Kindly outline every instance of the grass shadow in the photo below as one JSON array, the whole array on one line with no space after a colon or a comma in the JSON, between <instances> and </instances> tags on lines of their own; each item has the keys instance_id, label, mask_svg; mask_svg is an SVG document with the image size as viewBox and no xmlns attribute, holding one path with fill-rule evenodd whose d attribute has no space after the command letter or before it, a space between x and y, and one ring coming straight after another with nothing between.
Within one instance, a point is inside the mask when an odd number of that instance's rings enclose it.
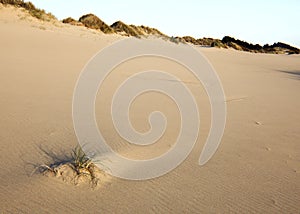
<instances>
[{"instance_id":1,"label":"grass shadow","mask_svg":"<svg viewBox=\"0 0 300 214\"><path fill-rule=\"evenodd\" d=\"M293 79L300 80L300 70L293 70L289 71L283 70L276 70L279 72L287 74Z\"/></svg>"},{"instance_id":2,"label":"grass shadow","mask_svg":"<svg viewBox=\"0 0 300 214\"><path fill-rule=\"evenodd\" d=\"M92 187L97 187L99 180L106 180L106 171L100 159L95 159L86 155L80 146L78 144L74 149L67 151L62 149L58 151L39 145L38 148L40 153L43 157L41 163L34 163L26 161L22 158L25 163L31 167L31 173L25 172L30 177L36 174L44 175L48 177L55 177L64 181L70 183L77 185L81 183L88 183L92 185ZM98 166L101 165L101 168Z\"/></svg>"},{"instance_id":3,"label":"grass shadow","mask_svg":"<svg viewBox=\"0 0 300 214\"><path fill-rule=\"evenodd\" d=\"M58 151L56 151L47 147L41 146L43 145L38 145L37 147L39 151L38 153L42 155L38 158L42 161L40 163L36 163L35 161L28 160L31 159L31 158L24 154L20 156L20 160L21 158L25 164L25 171L28 176L31 176L37 173L42 173L45 169L40 166L45 166L54 167L63 164L71 163L73 160L71 153L66 151L62 149Z\"/></svg>"}]
</instances>

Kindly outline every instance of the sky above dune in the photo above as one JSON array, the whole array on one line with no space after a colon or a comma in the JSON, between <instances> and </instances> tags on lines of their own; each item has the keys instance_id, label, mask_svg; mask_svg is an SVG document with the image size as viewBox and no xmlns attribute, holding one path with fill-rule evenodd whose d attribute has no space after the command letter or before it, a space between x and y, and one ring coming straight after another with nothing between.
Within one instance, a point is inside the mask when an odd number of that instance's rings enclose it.
<instances>
[{"instance_id":1,"label":"sky above dune","mask_svg":"<svg viewBox=\"0 0 300 214\"><path fill-rule=\"evenodd\" d=\"M246 1L232 0L223 1L221 0L187 0L183 1L159 0L144 1L136 0L112 0L108 1L90 0L86 1L80 0L31 0L36 6L54 14L59 20L70 16L76 19L85 14L89 13L93 13L109 25L118 20L121 20L128 24L145 25L157 28L164 33L170 36L182 36L189 35L196 38L205 37L221 38L227 35L253 43L263 44L281 41L295 46L300 47L300 26L299 22L300 18L300 0L267 0L263 1L259 0Z\"/></svg>"}]
</instances>

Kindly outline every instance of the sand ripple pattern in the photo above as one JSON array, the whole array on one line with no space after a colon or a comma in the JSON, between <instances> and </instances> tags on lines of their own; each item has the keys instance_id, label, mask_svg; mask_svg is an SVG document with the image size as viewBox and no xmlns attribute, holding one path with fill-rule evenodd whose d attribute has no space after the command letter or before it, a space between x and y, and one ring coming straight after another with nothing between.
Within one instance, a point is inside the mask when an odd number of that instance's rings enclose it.
<instances>
[{"instance_id":1,"label":"sand ripple pattern","mask_svg":"<svg viewBox=\"0 0 300 214\"><path fill-rule=\"evenodd\" d=\"M122 83L113 96L111 114L115 129L127 142L138 145L149 145L154 143L163 136L167 126L167 122L163 112L155 111L149 115L148 120L151 128L147 133L141 133L135 130L131 124L129 116L129 109L135 98L145 92L154 91L166 95L174 101L179 109L181 122L181 129L174 146L161 156L145 160L137 160L126 158L113 151L108 145L98 128L95 117L95 102L97 91L111 70L122 62L142 56L151 56L167 58L183 65L202 83L208 95L211 106L211 129L205 145L199 159L199 164L203 165L210 159L217 149L224 131L226 119L226 106L224 92L220 81L215 71L206 59L197 51L188 45L180 44L175 44L161 40L142 40L130 38L117 42L102 50L91 59L83 70L75 88L73 100L73 121L77 137L84 151L96 161L101 159L101 164L108 168L110 173L114 176L131 180L142 180L154 178L165 174L175 168L187 158L197 140L200 121L197 104L191 92L180 79L163 71L149 70L143 71L131 76ZM173 85L174 80L180 84ZM162 81L167 79L172 81Z\"/></svg>"}]
</instances>

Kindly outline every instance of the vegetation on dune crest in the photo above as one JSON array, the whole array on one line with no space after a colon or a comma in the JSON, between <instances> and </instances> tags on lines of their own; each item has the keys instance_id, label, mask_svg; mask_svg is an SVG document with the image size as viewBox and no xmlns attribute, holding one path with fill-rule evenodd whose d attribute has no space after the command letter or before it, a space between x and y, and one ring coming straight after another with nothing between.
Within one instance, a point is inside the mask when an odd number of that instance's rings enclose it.
<instances>
[{"instance_id":1,"label":"vegetation on dune crest","mask_svg":"<svg viewBox=\"0 0 300 214\"><path fill-rule=\"evenodd\" d=\"M120 21L118 21L109 26L94 14L86 14L81 17L78 21L70 17L61 21L64 23L80 26L84 26L88 28L99 30L107 34L116 33L125 36L133 36L139 38L146 36L154 36L162 38L166 40L171 41L177 43L190 43L196 45L213 47L222 48L231 48L237 50L258 53L290 54L300 54L300 50L297 48L281 42L274 43L273 45L265 44L267 45L262 46L258 44L253 44L228 36L223 37L223 39L203 38L196 39L190 36L178 37L170 37L164 34L157 29L145 26L127 25ZM24 0L0 0L0 3L7 5L12 5L18 7L23 8L29 12L32 16L37 18L41 20L48 21L56 19L51 13L46 13L44 10L36 8L31 2L24 2Z\"/></svg>"},{"instance_id":2,"label":"vegetation on dune crest","mask_svg":"<svg viewBox=\"0 0 300 214\"><path fill-rule=\"evenodd\" d=\"M287 53L290 54L299 54L299 49L296 48L286 44L279 42L272 45L269 45L267 44L263 46L256 44L255 45L241 40L233 38L234 37L225 36L222 40L223 44L224 44L235 49L240 50L252 52L268 53L281 54Z\"/></svg>"},{"instance_id":3,"label":"vegetation on dune crest","mask_svg":"<svg viewBox=\"0 0 300 214\"><path fill-rule=\"evenodd\" d=\"M274 45L269 45L267 44L263 46L263 49L267 52L273 51L274 52L279 51L283 49L283 50L287 50L289 54L300 54L300 50L297 48L291 46L287 44L281 42L277 42L277 43L272 44Z\"/></svg>"},{"instance_id":4,"label":"vegetation on dune crest","mask_svg":"<svg viewBox=\"0 0 300 214\"><path fill-rule=\"evenodd\" d=\"M114 30L109 26L105 23L99 18L93 14L86 14L79 18L79 22L80 22L85 26L92 29L100 30L105 33L114 33Z\"/></svg>"},{"instance_id":5,"label":"vegetation on dune crest","mask_svg":"<svg viewBox=\"0 0 300 214\"><path fill-rule=\"evenodd\" d=\"M209 46L213 47L222 48L227 48L227 46L226 45L222 43L222 41L218 39L215 39L215 40L211 42Z\"/></svg>"},{"instance_id":6,"label":"vegetation on dune crest","mask_svg":"<svg viewBox=\"0 0 300 214\"><path fill-rule=\"evenodd\" d=\"M136 29L129 25L127 25L124 23L120 21L118 21L114 23L109 27L111 27L115 30L114 31L122 34L126 36L132 36L140 38L141 35L143 35L143 33L137 29Z\"/></svg>"},{"instance_id":7,"label":"vegetation on dune crest","mask_svg":"<svg viewBox=\"0 0 300 214\"><path fill-rule=\"evenodd\" d=\"M155 35L164 37L166 36L167 38L167 36L158 30L157 29L142 25L141 26L137 26L139 29L143 31L147 34L151 35Z\"/></svg>"},{"instance_id":8,"label":"vegetation on dune crest","mask_svg":"<svg viewBox=\"0 0 300 214\"><path fill-rule=\"evenodd\" d=\"M128 25L122 22L122 21L118 21L114 23L111 26L114 30L122 35L128 36L132 36L140 38L141 36L145 36L152 35L165 38L169 38L168 36L162 33L158 30L154 28L152 28L145 26L141 25L141 26L132 25Z\"/></svg>"},{"instance_id":9,"label":"vegetation on dune crest","mask_svg":"<svg viewBox=\"0 0 300 214\"><path fill-rule=\"evenodd\" d=\"M68 24L79 26L84 26L82 23L76 20L71 17L69 17L67 18L62 20L63 23Z\"/></svg>"},{"instance_id":10,"label":"vegetation on dune crest","mask_svg":"<svg viewBox=\"0 0 300 214\"><path fill-rule=\"evenodd\" d=\"M287 44L279 42L272 45L265 44L267 45L262 46L258 44L252 44L229 36L225 36L222 40L218 39L208 38L203 37L205 38L196 39L190 36L186 36L179 38L179 40L184 42L189 43L196 45L207 46L221 48L232 48L236 50L243 51L258 53L263 53L284 54L299 54L300 50Z\"/></svg>"},{"instance_id":11,"label":"vegetation on dune crest","mask_svg":"<svg viewBox=\"0 0 300 214\"><path fill-rule=\"evenodd\" d=\"M25 2L22 0L0 0L0 4L1 3L5 5L12 5L18 7L24 8L26 10L34 17L41 20L45 21L49 21L55 19L56 19L56 17L50 13L47 13L45 10L36 8L31 2Z\"/></svg>"}]
</instances>

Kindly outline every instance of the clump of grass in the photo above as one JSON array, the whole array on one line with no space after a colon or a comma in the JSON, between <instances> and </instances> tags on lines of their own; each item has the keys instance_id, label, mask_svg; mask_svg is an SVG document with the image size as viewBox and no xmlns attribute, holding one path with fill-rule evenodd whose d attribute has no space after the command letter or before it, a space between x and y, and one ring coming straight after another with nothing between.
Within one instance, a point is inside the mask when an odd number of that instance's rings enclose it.
<instances>
[{"instance_id":1,"label":"clump of grass","mask_svg":"<svg viewBox=\"0 0 300 214\"><path fill-rule=\"evenodd\" d=\"M85 26L88 28L99 30L100 30L105 33L108 34L114 33L114 30L95 15L93 14L86 14L79 18L79 22L80 22Z\"/></svg>"},{"instance_id":2,"label":"clump of grass","mask_svg":"<svg viewBox=\"0 0 300 214\"><path fill-rule=\"evenodd\" d=\"M226 48L228 47L219 40L216 40L212 42L210 46L213 47L222 48Z\"/></svg>"},{"instance_id":3,"label":"clump of grass","mask_svg":"<svg viewBox=\"0 0 300 214\"><path fill-rule=\"evenodd\" d=\"M25 2L21 0L0 0L0 3L5 4L9 4L17 6L20 6Z\"/></svg>"},{"instance_id":4,"label":"clump of grass","mask_svg":"<svg viewBox=\"0 0 300 214\"><path fill-rule=\"evenodd\" d=\"M41 173L47 176L56 177L61 178L64 182L72 183L76 185L80 183L88 182L92 184L93 186L97 186L101 176L103 176L103 172L92 162L92 159L87 156L81 148L80 146L76 146L72 151L70 155L65 157L65 160L59 159L53 163L49 164L43 164L39 166L33 172L34 174L37 170ZM57 160L57 157L51 158Z\"/></svg>"},{"instance_id":5,"label":"clump of grass","mask_svg":"<svg viewBox=\"0 0 300 214\"><path fill-rule=\"evenodd\" d=\"M48 13L45 10L37 8L32 4L34 3L28 2L24 2L24 0L0 0L0 4L1 3L5 5L12 5L14 6L23 8L29 12L29 14L38 19L45 21L49 21L57 18L53 15L54 14Z\"/></svg>"},{"instance_id":6,"label":"clump of grass","mask_svg":"<svg viewBox=\"0 0 300 214\"><path fill-rule=\"evenodd\" d=\"M195 38L194 38L190 36L185 36L181 38L183 39L181 40L183 40L188 43L194 44L195 45L199 45L198 39L197 41Z\"/></svg>"},{"instance_id":7,"label":"clump of grass","mask_svg":"<svg viewBox=\"0 0 300 214\"><path fill-rule=\"evenodd\" d=\"M39 26L39 29L44 30L46 30L46 27L42 26Z\"/></svg>"},{"instance_id":8,"label":"clump of grass","mask_svg":"<svg viewBox=\"0 0 300 214\"><path fill-rule=\"evenodd\" d=\"M89 169L89 167L92 163L91 159L84 153L80 146L77 146L72 152L73 163L75 168L78 172L83 169Z\"/></svg>"},{"instance_id":9,"label":"clump of grass","mask_svg":"<svg viewBox=\"0 0 300 214\"><path fill-rule=\"evenodd\" d=\"M69 23L76 22L76 20L71 17L70 17L63 19L62 22L65 23Z\"/></svg>"},{"instance_id":10,"label":"clump of grass","mask_svg":"<svg viewBox=\"0 0 300 214\"><path fill-rule=\"evenodd\" d=\"M65 24L68 24L78 26L84 26L81 22L77 21L71 17L69 17L64 19L61 21Z\"/></svg>"},{"instance_id":11,"label":"clump of grass","mask_svg":"<svg viewBox=\"0 0 300 214\"><path fill-rule=\"evenodd\" d=\"M178 37L174 37L172 35L169 39L171 43L172 42L176 44L179 44L181 42L179 38Z\"/></svg>"},{"instance_id":12,"label":"clump of grass","mask_svg":"<svg viewBox=\"0 0 300 214\"><path fill-rule=\"evenodd\" d=\"M131 26L130 25L126 25L126 24L120 21L118 21L114 23L109 27L113 28L115 32L123 33L127 36L133 36L139 38L140 38L142 34L143 36L142 32L139 31L135 29Z\"/></svg>"},{"instance_id":13,"label":"clump of grass","mask_svg":"<svg viewBox=\"0 0 300 214\"><path fill-rule=\"evenodd\" d=\"M155 35L165 37L167 36L158 30L157 29L142 25L137 27L139 28L139 29L149 35Z\"/></svg>"}]
</instances>

